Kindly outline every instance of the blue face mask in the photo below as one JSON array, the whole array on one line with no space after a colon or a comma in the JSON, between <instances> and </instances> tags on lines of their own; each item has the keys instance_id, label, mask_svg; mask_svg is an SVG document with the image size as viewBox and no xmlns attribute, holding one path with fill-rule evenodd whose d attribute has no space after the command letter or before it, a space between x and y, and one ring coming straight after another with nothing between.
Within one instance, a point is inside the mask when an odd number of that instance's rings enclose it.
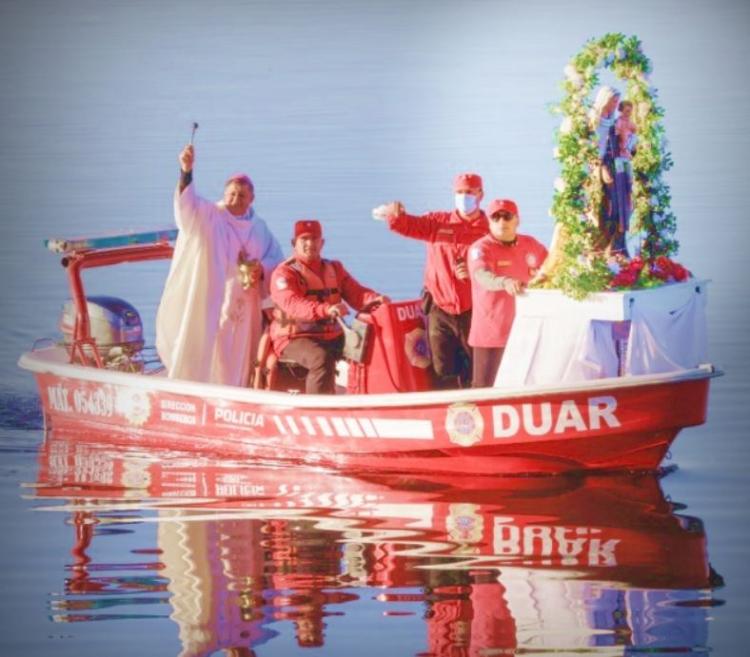
<instances>
[{"instance_id":1,"label":"blue face mask","mask_svg":"<svg viewBox=\"0 0 750 657\"><path fill-rule=\"evenodd\" d=\"M455 196L455 208L461 213L465 215L469 215L478 209L479 205L477 196L473 194L463 193L457 193Z\"/></svg>"}]
</instances>

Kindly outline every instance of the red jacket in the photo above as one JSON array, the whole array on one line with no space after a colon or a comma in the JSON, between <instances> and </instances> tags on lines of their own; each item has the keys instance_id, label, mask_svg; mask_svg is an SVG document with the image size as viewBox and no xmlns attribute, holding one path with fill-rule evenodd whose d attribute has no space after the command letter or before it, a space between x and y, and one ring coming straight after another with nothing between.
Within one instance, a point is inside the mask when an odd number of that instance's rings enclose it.
<instances>
[{"instance_id":1,"label":"red jacket","mask_svg":"<svg viewBox=\"0 0 750 657\"><path fill-rule=\"evenodd\" d=\"M446 312L455 315L471 309L472 305L471 286L470 279L458 280L455 275L455 268L461 260L466 261L468 246L481 237L487 234L489 230L487 219L483 211L473 220L462 219L455 210L451 212L433 212L418 216L404 214L388 219L390 229L402 235L427 242L427 255L424 276L424 285L431 294L436 305Z\"/></svg>"},{"instance_id":2,"label":"red jacket","mask_svg":"<svg viewBox=\"0 0 750 657\"><path fill-rule=\"evenodd\" d=\"M345 269L340 261L320 260L324 267L319 274L300 261L292 257L278 265L271 277L270 290L272 299L278 310L287 317L302 323L317 323L319 330L314 334L302 330L296 337L314 337L321 340L335 339L343 332L335 319L331 319L326 311L342 299L357 310L377 299L378 293L359 284ZM296 336L286 330L282 318L278 317L272 321L270 331L274 352L280 356L289 341ZM331 288L325 281L330 278L336 280L336 288ZM327 268L329 276L325 274Z\"/></svg>"},{"instance_id":3,"label":"red jacket","mask_svg":"<svg viewBox=\"0 0 750 657\"><path fill-rule=\"evenodd\" d=\"M494 277L493 286L499 287L502 283L502 278L506 277L527 283L541 266L547 255L547 249L532 236L518 234L514 245L510 246L504 244L488 234L470 246L468 262L472 283L473 306L471 327L468 342L472 347L505 347L515 314L515 297L501 289L487 289L475 274L480 270L485 270Z\"/></svg>"}]
</instances>

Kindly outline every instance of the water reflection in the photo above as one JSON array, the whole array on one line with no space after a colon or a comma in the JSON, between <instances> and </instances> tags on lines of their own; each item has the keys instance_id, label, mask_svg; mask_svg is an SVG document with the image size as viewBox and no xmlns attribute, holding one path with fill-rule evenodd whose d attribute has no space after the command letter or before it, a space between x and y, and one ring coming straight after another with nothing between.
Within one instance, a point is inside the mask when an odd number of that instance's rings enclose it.
<instances>
[{"instance_id":1,"label":"water reflection","mask_svg":"<svg viewBox=\"0 0 750 657\"><path fill-rule=\"evenodd\" d=\"M345 615L350 626L377 616L386 633L390 623L409 623L414 647L400 654L443 655L534 654L565 650L616 656L641 651L704 653L708 646L708 608L716 603L711 590L721 582L708 563L705 534L700 519L675 513L675 505L666 500L655 475L623 476L511 478L466 478L348 477L312 470L251 467L172 454L145 453L91 444L60 434L48 436L41 452L36 496L61 499L54 507L69 514L73 557L62 594L53 599L53 619L60 622L169 617L178 627L182 657L262 654L291 634L299 647L322 647L343 627L332 618ZM107 555L126 554L118 564L97 562L95 545L109 535ZM347 653L366 650L351 631Z\"/></svg>"}]
</instances>

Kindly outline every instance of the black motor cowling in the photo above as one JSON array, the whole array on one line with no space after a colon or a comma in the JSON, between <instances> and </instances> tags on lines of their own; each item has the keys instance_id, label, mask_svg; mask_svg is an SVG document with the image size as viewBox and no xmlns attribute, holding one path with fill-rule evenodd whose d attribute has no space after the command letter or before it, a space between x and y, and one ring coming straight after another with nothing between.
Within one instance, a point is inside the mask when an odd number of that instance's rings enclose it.
<instances>
[{"instance_id":1,"label":"black motor cowling","mask_svg":"<svg viewBox=\"0 0 750 657\"><path fill-rule=\"evenodd\" d=\"M138 312L129 302L115 297L105 296L92 296L87 298L91 337L95 340L98 352L107 367L117 369L133 370L139 368L133 366L139 357L144 345L142 320ZM63 307L59 327L63 335L63 342L68 347L72 346L75 329L76 309L72 300L68 300Z\"/></svg>"}]
</instances>

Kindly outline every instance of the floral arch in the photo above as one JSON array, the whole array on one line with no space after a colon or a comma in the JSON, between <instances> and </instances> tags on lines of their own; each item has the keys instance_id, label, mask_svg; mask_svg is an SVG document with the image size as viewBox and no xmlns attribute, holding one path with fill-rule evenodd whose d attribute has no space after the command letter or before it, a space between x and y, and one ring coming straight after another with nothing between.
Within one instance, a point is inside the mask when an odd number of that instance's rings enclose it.
<instances>
[{"instance_id":1,"label":"floral arch","mask_svg":"<svg viewBox=\"0 0 750 657\"><path fill-rule=\"evenodd\" d=\"M560 162L560 177L556 180L551 213L557 223L552 250L559 235L563 237L555 255L556 264L548 271L545 286L561 289L571 296L581 298L589 293L608 289L650 287L672 280L683 280L688 272L668 258L677 251L678 244L674 237L677 222L670 210L670 192L661 175L673 165L662 125L663 110L656 104L657 91L650 84L651 63L643 52L638 38L612 33L589 41L570 61L564 69L565 77L561 85L565 97L552 110L563 118L556 136L555 158ZM594 183L593 165L599 158L596 133L588 120L592 93L599 83L599 70L604 67L611 70L619 80L626 82L626 89L620 89L623 98L633 102L633 117L637 130L637 147L633 156L632 211L629 234L638 237L638 255L630 260L620 258L617 263L596 247L600 232L587 214L601 202L601 186Z\"/></svg>"}]
</instances>

